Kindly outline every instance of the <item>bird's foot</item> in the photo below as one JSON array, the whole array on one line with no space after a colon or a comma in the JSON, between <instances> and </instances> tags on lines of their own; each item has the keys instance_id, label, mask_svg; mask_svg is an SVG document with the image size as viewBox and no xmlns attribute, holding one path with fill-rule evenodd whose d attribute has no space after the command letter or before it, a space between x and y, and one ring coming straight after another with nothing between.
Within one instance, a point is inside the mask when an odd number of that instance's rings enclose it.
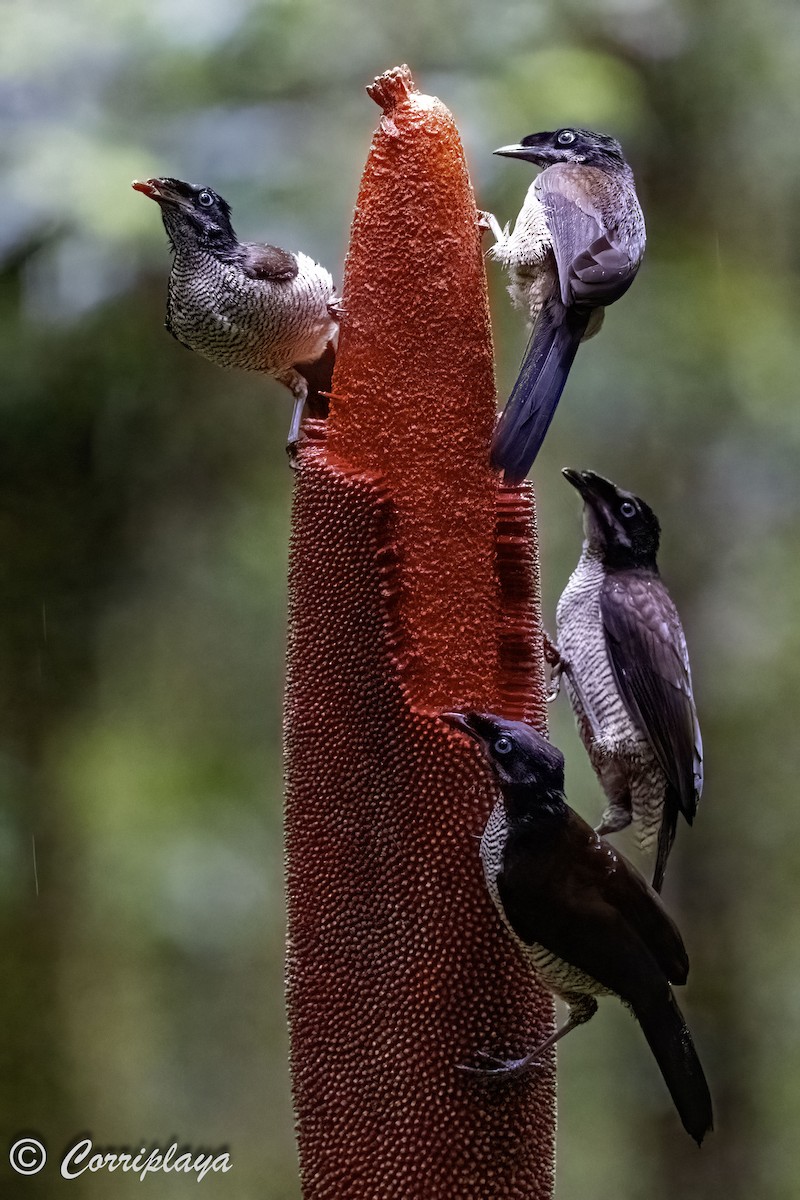
<instances>
[{"instance_id":1,"label":"bird's foot","mask_svg":"<svg viewBox=\"0 0 800 1200\"><path fill-rule=\"evenodd\" d=\"M498 244L502 243L507 239L509 232L509 227L507 224L505 229L501 228L494 214L488 211L482 210L478 210L478 228L482 231L491 231L495 239Z\"/></svg>"},{"instance_id":2,"label":"bird's foot","mask_svg":"<svg viewBox=\"0 0 800 1200\"><path fill-rule=\"evenodd\" d=\"M566 666L566 662L562 657L555 643L544 630L542 634L543 642L543 652L545 660L551 667L550 678L546 698L548 704L554 702L559 695L562 676Z\"/></svg>"},{"instance_id":3,"label":"bird's foot","mask_svg":"<svg viewBox=\"0 0 800 1200\"><path fill-rule=\"evenodd\" d=\"M288 459L289 466L292 471L297 471L299 464L299 439L290 439L286 445L286 452Z\"/></svg>"},{"instance_id":4,"label":"bird's foot","mask_svg":"<svg viewBox=\"0 0 800 1200\"><path fill-rule=\"evenodd\" d=\"M564 668L560 665L553 668L550 675L550 679L545 698L547 703L551 704L557 699L560 692L562 674Z\"/></svg>"},{"instance_id":5,"label":"bird's foot","mask_svg":"<svg viewBox=\"0 0 800 1200\"><path fill-rule=\"evenodd\" d=\"M564 667L565 662L560 653L557 645L550 637L545 630L542 631L543 651L545 660L552 666Z\"/></svg>"},{"instance_id":6,"label":"bird's foot","mask_svg":"<svg viewBox=\"0 0 800 1200\"><path fill-rule=\"evenodd\" d=\"M483 1052L477 1052L478 1065L471 1065L459 1064L457 1069L463 1072L483 1077L496 1078L523 1074L542 1065L535 1054L516 1059L502 1059Z\"/></svg>"}]
</instances>

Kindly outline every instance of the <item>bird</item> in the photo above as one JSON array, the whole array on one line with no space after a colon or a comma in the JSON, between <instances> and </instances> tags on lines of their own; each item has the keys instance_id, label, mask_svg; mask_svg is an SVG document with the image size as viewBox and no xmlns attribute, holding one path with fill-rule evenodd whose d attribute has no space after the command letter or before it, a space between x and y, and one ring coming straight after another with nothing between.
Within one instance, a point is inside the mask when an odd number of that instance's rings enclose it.
<instances>
[{"instance_id":1,"label":"bird","mask_svg":"<svg viewBox=\"0 0 800 1200\"><path fill-rule=\"evenodd\" d=\"M560 751L530 725L489 713L470 711L442 713L443 719L479 744L496 778L501 793L485 828L480 851L487 887L504 925L541 982L568 1005L568 1019L553 1035L519 1059L503 1059L481 1054L481 1065L464 1069L497 1078L519 1075L539 1065L543 1054L573 1029L588 1021L597 1011L597 996L617 996L635 1016L651 1049L685 1129L699 1145L713 1125L711 1097L701 1063L670 986L686 983L689 963L681 936L658 896L639 872L567 804L564 792L564 760Z\"/></svg>"},{"instance_id":2,"label":"bird","mask_svg":"<svg viewBox=\"0 0 800 1200\"><path fill-rule=\"evenodd\" d=\"M290 390L295 400L287 446L291 454L298 441L303 407L307 400L315 416L328 414L324 394L329 390L342 310L330 273L304 253L292 253L272 245L239 241L232 226L230 205L213 189L166 177L132 182L133 189L158 202L174 258L168 284L166 328L180 343L218 365L270 374Z\"/></svg>"},{"instance_id":3,"label":"bird","mask_svg":"<svg viewBox=\"0 0 800 1200\"><path fill-rule=\"evenodd\" d=\"M563 128L529 135L518 144L499 147L493 154L525 160L544 168L529 188L512 232L501 228L492 213L483 214L482 224L491 228L497 241L490 254L509 270L511 300L526 313L534 328L520 372L494 433L491 449L492 466L504 471L506 482L519 483L526 477L546 436L580 342L599 330L606 306L619 299L629 288L642 262L647 235L631 169L617 140L582 128Z\"/></svg>"},{"instance_id":4,"label":"bird","mask_svg":"<svg viewBox=\"0 0 800 1200\"><path fill-rule=\"evenodd\" d=\"M556 695L563 678L582 740L608 801L597 832L602 835L619 831L633 822L641 848L647 853L658 843L652 886L660 893L680 813L692 825L703 788L703 751L686 642L679 615L657 567L660 525L651 508L639 497L595 473L564 468L563 475L583 498L585 539L579 561L558 602L556 644L549 656L554 667L551 695Z\"/></svg>"}]
</instances>

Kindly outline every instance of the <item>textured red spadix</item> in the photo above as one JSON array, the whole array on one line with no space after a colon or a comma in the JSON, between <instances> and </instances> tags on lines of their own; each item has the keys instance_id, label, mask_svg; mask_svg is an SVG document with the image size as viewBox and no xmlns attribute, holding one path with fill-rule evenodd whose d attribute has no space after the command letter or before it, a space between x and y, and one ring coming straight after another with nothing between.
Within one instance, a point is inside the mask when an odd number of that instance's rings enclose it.
<instances>
[{"instance_id":1,"label":"textured red spadix","mask_svg":"<svg viewBox=\"0 0 800 1200\"><path fill-rule=\"evenodd\" d=\"M406 68L379 78L369 92L383 109L359 193L345 275L344 320L329 421L307 423L295 495L290 576L290 645L286 716L289 939L288 986L292 1068L304 1196L309 1200L543 1200L553 1194L554 1082L551 1069L497 1085L456 1070L479 1052L520 1053L552 1030L551 1000L539 991L499 922L483 883L477 841L495 798L491 779L475 748L435 716L444 707L475 706L543 722L542 685L532 498L527 488L503 489L487 464L495 408L491 342L477 214L458 136L448 110L416 90Z\"/></svg>"}]
</instances>

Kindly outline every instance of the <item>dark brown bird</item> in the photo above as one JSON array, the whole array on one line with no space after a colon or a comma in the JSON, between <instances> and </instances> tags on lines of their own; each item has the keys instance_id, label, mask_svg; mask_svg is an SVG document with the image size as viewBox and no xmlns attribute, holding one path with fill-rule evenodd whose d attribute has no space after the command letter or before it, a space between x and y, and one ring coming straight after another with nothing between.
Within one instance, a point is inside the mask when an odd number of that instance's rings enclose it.
<instances>
[{"instance_id":1,"label":"dark brown bird","mask_svg":"<svg viewBox=\"0 0 800 1200\"><path fill-rule=\"evenodd\" d=\"M645 226L632 171L617 140L586 129L566 128L527 135L520 143L499 148L494 154L520 159L544 168L530 187L512 233L503 230L489 213L484 217L498 239L492 253L509 270L511 299L526 312L534 328L520 373L496 429L492 444L492 464L504 470L507 482L524 480L543 442L581 341L598 331L606 307L626 293L638 271L645 249Z\"/></svg>"},{"instance_id":2,"label":"dark brown bird","mask_svg":"<svg viewBox=\"0 0 800 1200\"><path fill-rule=\"evenodd\" d=\"M295 400L289 436L289 448L297 443L303 407L307 398L318 416L327 412L321 394L329 389L338 331L340 309L330 273L303 253L291 253L274 246L239 241L231 225L229 204L214 191L169 177L134 182L132 188L157 201L174 254L168 287L166 329L184 345L220 366L262 372L273 376L290 390Z\"/></svg>"},{"instance_id":3,"label":"dark brown bird","mask_svg":"<svg viewBox=\"0 0 800 1200\"><path fill-rule=\"evenodd\" d=\"M580 559L560 599L557 611L558 664L554 673L554 694L563 676L583 743L608 800L598 834L614 833L632 823L645 853L658 843L652 886L660 892L680 813L692 825L703 786L703 754L685 638L677 610L659 574L656 558L661 530L657 518L645 501L593 472L565 469L562 473L583 498L585 538Z\"/></svg>"},{"instance_id":4,"label":"dark brown bird","mask_svg":"<svg viewBox=\"0 0 800 1200\"><path fill-rule=\"evenodd\" d=\"M569 1005L568 1021L541 1045L517 1060L485 1058L480 1073L502 1076L534 1068L550 1046L596 1013L598 996L615 995L628 1007L640 1024L686 1130L700 1144L712 1125L712 1109L707 1084L686 1023L675 1001L670 984L685 984L689 964L681 936L657 895L637 871L568 806L564 795L564 761L560 752L530 726L486 713L443 713L443 719L479 743L498 780L501 796L489 819L481 843L481 855L488 889L503 921L542 982Z\"/></svg>"}]
</instances>

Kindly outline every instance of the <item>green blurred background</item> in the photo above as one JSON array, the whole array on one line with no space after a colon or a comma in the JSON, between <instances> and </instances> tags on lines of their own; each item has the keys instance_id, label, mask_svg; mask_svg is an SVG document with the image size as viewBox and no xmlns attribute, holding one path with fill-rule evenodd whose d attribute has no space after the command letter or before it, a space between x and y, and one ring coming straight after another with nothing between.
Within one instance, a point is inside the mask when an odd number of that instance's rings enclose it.
<instances>
[{"instance_id":1,"label":"green blurred background","mask_svg":"<svg viewBox=\"0 0 800 1200\"><path fill-rule=\"evenodd\" d=\"M0 1076L3 1146L22 1130L39 1131L54 1158L85 1129L103 1146L177 1140L231 1150L234 1171L203 1180L203 1195L246 1200L297 1200L282 991L281 706L291 477L283 453L290 401L279 385L219 370L181 348L162 329L168 254L157 208L129 189L131 178L166 173L212 185L231 201L239 233L314 254L339 278L359 175L378 114L362 88L380 70L408 60L423 90L440 94L459 120L480 204L512 218L532 177L529 166L490 157L490 150L534 130L575 122L619 135L634 166L649 226L648 256L635 286L580 355L538 467L546 621L580 549L579 506L559 467L592 467L647 497L663 521L662 566L686 625L706 746L707 786L695 833L680 828L667 890L694 962L684 1001L713 1085L718 1129L699 1153L682 1131L633 1021L611 1003L560 1051L559 1200L675 1197L780 1200L798 1195L800 944L796 719L798 679L798 409L800 11L786 0L586 0L484 3L299 0L5 0L0 58L0 160L4 176L0 240L0 596L0 925L3 937ZM526 339L497 267L489 265L501 394L510 388ZM553 712L553 738L567 751L569 796L590 819L600 812L600 798L562 699ZM138 1181L106 1174L72 1183L75 1198L142 1196ZM3 1196L49 1197L59 1190L58 1176L12 1177L2 1150ZM194 1177L157 1176L149 1191L169 1199L197 1194Z\"/></svg>"}]
</instances>

